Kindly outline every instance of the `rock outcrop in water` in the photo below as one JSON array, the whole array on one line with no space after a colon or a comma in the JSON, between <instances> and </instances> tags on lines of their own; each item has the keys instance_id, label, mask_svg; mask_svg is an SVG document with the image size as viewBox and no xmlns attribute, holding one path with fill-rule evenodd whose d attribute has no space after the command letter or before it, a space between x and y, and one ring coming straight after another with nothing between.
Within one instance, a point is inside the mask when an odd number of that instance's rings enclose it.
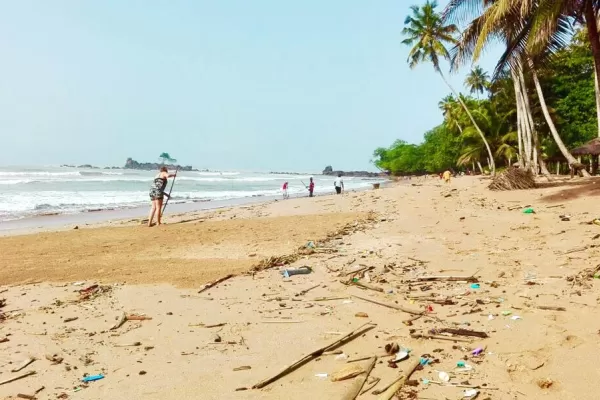
<instances>
[{"instance_id":1,"label":"rock outcrop in water","mask_svg":"<svg viewBox=\"0 0 600 400\"><path fill-rule=\"evenodd\" d=\"M132 159L133 158L128 158L125 164L124 169L150 170L157 170L164 165L161 163L146 163L148 162L141 163ZM177 169L181 171L195 171L192 166L170 165L167 164L166 167L171 170Z\"/></svg>"},{"instance_id":2,"label":"rock outcrop in water","mask_svg":"<svg viewBox=\"0 0 600 400\"><path fill-rule=\"evenodd\" d=\"M340 174L343 176L354 177L360 177L375 178L385 176L387 175L384 173L380 173L364 171L349 171L333 170L332 166L327 166L322 173L323 175L336 176Z\"/></svg>"}]
</instances>

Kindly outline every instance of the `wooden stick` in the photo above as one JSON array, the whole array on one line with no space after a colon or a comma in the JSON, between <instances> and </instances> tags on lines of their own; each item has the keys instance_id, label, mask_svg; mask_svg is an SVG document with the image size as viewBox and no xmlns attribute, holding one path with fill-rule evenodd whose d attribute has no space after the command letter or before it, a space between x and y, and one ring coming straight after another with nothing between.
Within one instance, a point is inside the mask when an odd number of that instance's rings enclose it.
<instances>
[{"instance_id":1,"label":"wooden stick","mask_svg":"<svg viewBox=\"0 0 600 400\"><path fill-rule=\"evenodd\" d=\"M466 329L444 328L439 330L440 333L450 333L454 335L468 336L472 337L487 338L490 336L487 333L479 331L475 331Z\"/></svg>"},{"instance_id":2,"label":"wooden stick","mask_svg":"<svg viewBox=\"0 0 600 400\"><path fill-rule=\"evenodd\" d=\"M18 366L11 370L11 372L17 372L23 369L35 361L36 361L36 358L32 357L29 357L29 358L25 360L20 364Z\"/></svg>"},{"instance_id":3,"label":"wooden stick","mask_svg":"<svg viewBox=\"0 0 600 400\"><path fill-rule=\"evenodd\" d=\"M347 285L353 285L367 289L383 293L384 289L367 283L350 281L346 282L341 282Z\"/></svg>"},{"instance_id":4,"label":"wooden stick","mask_svg":"<svg viewBox=\"0 0 600 400\"><path fill-rule=\"evenodd\" d=\"M131 321L135 320L137 321L152 320L152 317L150 317L143 315L138 315L130 314L132 315L127 315L126 320Z\"/></svg>"},{"instance_id":5,"label":"wooden stick","mask_svg":"<svg viewBox=\"0 0 600 400\"><path fill-rule=\"evenodd\" d=\"M537 306L538 309L545 310L562 311L566 311L566 308L557 306L545 306L541 305L543 306Z\"/></svg>"},{"instance_id":6,"label":"wooden stick","mask_svg":"<svg viewBox=\"0 0 600 400\"><path fill-rule=\"evenodd\" d=\"M372 357L369 365L363 378L359 380L354 383L352 388L347 394L342 397L342 400L355 400L360 394L367 380L377 361L377 357Z\"/></svg>"},{"instance_id":7,"label":"wooden stick","mask_svg":"<svg viewBox=\"0 0 600 400\"><path fill-rule=\"evenodd\" d=\"M478 282L478 279L474 276L473 275L469 276L443 276L439 275L441 276L429 276L421 277L417 278L417 281L423 282L424 281L461 281L474 282Z\"/></svg>"},{"instance_id":8,"label":"wooden stick","mask_svg":"<svg viewBox=\"0 0 600 400\"><path fill-rule=\"evenodd\" d=\"M20 379L36 374L36 372L34 371L30 371L13 377L11 378L6 379L2 381L0 381L0 385L3 385Z\"/></svg>"},{"instance_id":9,"label":"wooden stick","mask_svg":"<svg viewBox=\"0 0 600 400\"><path fill-rule=\"evenodd\" d=\"M388 304L376 301L371 299L354 295L351 297L353 297L382 306L393 309L405 312L406 313L414 315L418 315L420 316L424 314L424 312L416 310L409 309L401 306L391 305L393 304Z\"/></svg>"},{"instance_id":10,"label":"wooden stick","mask_svg":"<svg viewBox=\"0 0 600 400\"><path fill-rule=\"evenodd\" d=\"M293 320L288 320L290 321L282 320L279 320L275 321L261 321L261 323L301 323L305 321Z\"/></svg>"},{"instance_id":11,"label":"wooden stick","mask_svg":"<svg viewBox=\"0 0 600 400\"><path fill-rule=\"evenodd\" d=\"M348 334L332 343L325 346L305 356L284 369L273 377L266 379L256 384L251 388L255 389L260 389L272 383L310 361L322 355L323 352L331 350L361 335L368 330L373 329L376 325L370 322L362 325Z\"/></svg>"},{"instance_id":12,"label":"wooden stick","mask_svg":"<svg viewBox=\"0 0 600 400\"><path fill-rule=\"evenodd\" d=\"M3 337L5 338L0 338L0 343L3 343L8 342L11 340L7 337Z\"/></svg>"},{"instance_id":13,"label":"wooden stick","mask_svg":"<svg viewBox=\"0 0 600 400\"><path fill-rule=\"evenodd\" d=\"M127 316L125 312L122 312L121 316L120 316L118 321L109 329L112 330L113 330L117 329L123 325L127 320Z\"/></svg>"},{"instance_id":14,"label":"wooden stick","mask_svg":"<svg viewBox=\"0 0 600 400\"><path fill-rule=\"evenodd\" d=\"M394 384L399 381L405 376L401 375L400 375L386 386L380 389L375 390L371 393L374 395L378 395L384 392Z\"/></svg>"},{"instance_id":15,"label":"wooden stick","mask_svg":"<svg viewBox=\"0 0 600 400\"><path fill-rule=\"evenodd\" d=\"M421 365L418 357L409 367L405 373L404 372L402 378L393 384L384 392L376 399L380 400L389 400L403 387L405 383L410 377L415 370Z\"/></svg>"},{"instance_id":16,"label":"wooden stick","mask_svg":"<svg viewBox=\"0 0 600 400\"><path fill-rule=\"evenodd\" d=\"M319 284L316 285L311 287L307 289L301 291L294 296L300 296L305 294L311 290L312 290L320 286Z\"/></svg>"},{"instance_id":17,"label":"wooden stick","mask_svg":"<svg viewBox=\"0 0 600 400\"><path fill-rule=\"evenodd\" d=\"M417 262L426 264L427 263L431 262L430 261L426 261L411 257L407 257L407 259Z\"/></svg>"},{"instance_id":18,"label":"wooden stick","mask_svg":"<svg viewBox=\"0 0 600 400\"><path fill-rule=\"evenodd\" d=\"M312 300L313 301L327 301L340 300L344 300L350 298L347 296L343 297L319 297Z\"/></svg>"},{"instance_id":19,"label":"wooden stick","mask_svg":"<svg viewBox=\"0 0 600 400\"><path fill-rule=\"evenodd\" d=\"M411 334L411 337L417 339L421 338L424 339L430 339L443 340L461 342L471 342L471 340L462 338L450 337L435 335L415 334Z\"/></svg>"},{"instance_id":20,"label":"wooden stick","mask_svg":"<svg viewBox=\"0 0 600 400\"><path fill-rule=\"evenodd\" d=\"M373 380L369 387L364 389L360 394L361 395L362 395L374 388L381 380L381 378L375 377L373 377Z\"/></svg>"},{"instance_id":21,"label":"wooden stick","mask_svg":"<svg viewBox=\"0 0 600 400\"><path fill-rule=\"evenodd\" d=\"M204 285L204 286L200 291L199 289L198 293L201 293L215 286L220 283L229 279L235 276L236 275L230 274L226 276L218 279L214 281Z\"/></svg>"}]
</instances>

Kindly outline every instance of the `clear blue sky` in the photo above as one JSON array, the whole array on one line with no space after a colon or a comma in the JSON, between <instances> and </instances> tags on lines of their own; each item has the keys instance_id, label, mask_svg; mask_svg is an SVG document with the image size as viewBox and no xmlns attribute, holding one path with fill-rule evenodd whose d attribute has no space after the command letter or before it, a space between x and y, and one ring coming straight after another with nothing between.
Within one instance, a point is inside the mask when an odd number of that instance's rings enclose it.
<instances>
[{"instance_id":1,"label":"clear blue sky","mask_svg":"<svg viewBox=\"0 0 600 400\"><path fill-rule=\"evenodd\" d=\"M126 157L152 162L165 150L181 162L199 167L256 170L319 170L328 164L341 169L367 169L373 149L399 139L419 143L424 132L442 121L437 102L449 92L428 64L411 71L406 63L408 49L401 44L401 30L410 5L422 1L396 0L314 0L292 1L270 0L113 0L91 1L70 0L4 1L0 18L0 129L3 145L3 164L36 164L89 163L100 165L122 165ZM466 69L451 79L460 90ZM488 56L480 65L491 71L495 58Z\"/></svg>"}]
</instances>

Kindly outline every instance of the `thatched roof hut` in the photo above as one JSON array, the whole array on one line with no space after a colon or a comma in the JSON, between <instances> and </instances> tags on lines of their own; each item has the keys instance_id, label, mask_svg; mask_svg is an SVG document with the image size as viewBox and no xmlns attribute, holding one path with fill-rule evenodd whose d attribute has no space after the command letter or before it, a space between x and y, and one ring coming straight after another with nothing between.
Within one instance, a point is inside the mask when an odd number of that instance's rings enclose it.
<instances>
[{"instance_id":1,"label":"thatched roof hut","mask_svg":"<svg viewBox=\"0 0 600 400\"><path fill-rule=\"evenodd\" d=\"M596 156L600 155L600 138L595 138L581 146L575 148L570 151L573 156L577 156L590 155Z\"/></svg>"}]
</instances>

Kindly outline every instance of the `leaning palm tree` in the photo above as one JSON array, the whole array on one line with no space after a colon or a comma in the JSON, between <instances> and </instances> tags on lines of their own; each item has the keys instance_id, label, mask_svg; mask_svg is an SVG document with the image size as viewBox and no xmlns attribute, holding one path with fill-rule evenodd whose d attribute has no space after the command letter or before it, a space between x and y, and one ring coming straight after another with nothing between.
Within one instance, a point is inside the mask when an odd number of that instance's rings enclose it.
<instances>
[{"instance_id":1,"label":"leaning palm tree","mask_svg":"<svg viewBox=\"0 0 600 400\"><path fill-rule=\"evenodd\" d=\"M463 63L468 59L477 60L486 46L495 39L501 38L507 46L496 67L495 76L507 68L511 71L517 98L517 109L523 113L519 122L525 135L523 142L526 147L526 165L530 158L533 162L533 168L536 172L539 149L537 134L534 128L523 73L525 66L529 68L545 119L555 141L561 152L571 165L577 163L576 159L570 154L559 135L546 104L544 96L537 74L533 54L538 61L565 45L571 27L570 20L565 17L556 20L546 28L552 32L542 45L541 41L534 41L535 46L529 45L532 32L532 25L541 24L540 19L537 15L540 1L524 0L451 0L445 11L445 20L462 19L475 13L476 17L472 19L454 49L453 64ZM530 10L527 14L522 13L524 9ZM586 171L581 172L586 175Z\"/></svg>"},{"instance_id":2,"label":"leaning palm tree","mask_svg":"<svg viewBox=\"0 0 600 400\"><path fill-rule=\"evenodd\" d=\"M442 115L444 116L444 120L448 128L452 129L456 128L462 135L463 129L462 125L459 120L460 114L458 108L460 105L452 95L448 95L441 100L438 104L439 109L442 111Z\"/></svg>"},{"instance_id":3,"label":"leaning palm tree","mask_svg":"<svg viewBox=\"0 0 600 400\"><path fill-rule=\"evenodd\" d=\"M408 59L410 68L414 68L419 64L428 61L432 63L434 69L453 93L469 117L473 125L476 129L486 147L490 161L491 176L495 175L495 166L492 152L484 135L464 102L453 87L449 84L440 68L440 59L450 60L450 55L445 45L450 44L452 45L456 43L455 35L458 30L456 25L451 24L445 25L442 20L441 15L436 11L437 3L435 0L427 0L423 7L415 6L411 7L412 15L407 16L404 23L405 27L402 32L406 37L402 43L411 46Z\"/></svg>"},{"instance_id":4,"label":"leaning palm tree","mask_svg":"<svg viewBox=\"0 0 600 400\"><path fill-rule=\"evenodd\" d=\"M489 89L490 83L489 74L480 67L476 65L471 71L465 80L465 85L471 94L477 93L479 95L483 94Z\"/></svg>"}]
</instances>

